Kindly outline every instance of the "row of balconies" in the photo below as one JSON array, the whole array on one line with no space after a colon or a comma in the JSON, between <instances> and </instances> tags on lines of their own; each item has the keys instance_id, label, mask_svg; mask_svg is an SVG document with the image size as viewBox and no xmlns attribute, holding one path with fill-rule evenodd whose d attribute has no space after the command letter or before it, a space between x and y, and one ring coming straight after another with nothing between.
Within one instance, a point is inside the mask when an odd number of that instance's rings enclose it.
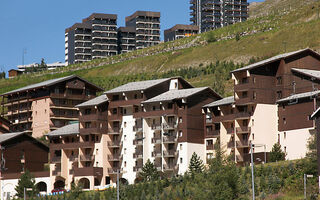
<instances>
[{"instance_id":1,"label":"row of balconies","mask_svg":"<svg viewBox=\"0 0 320 200\"><path fill-rule=\"evenodd\" d=\"M95 157L94 155L81 155L79 156L73 156L69 157L69 161L76 162L79 160L82 161L92 161L96 158ZM50 159L51 161L51 163L61 163L62 161L61 162L61 157L55 156Z\"/></svg>"},{"instance_id":2,"label":"row of balconies","mask_svg":"<svg viewBox=\"0 0 320 200\"><path fill-rule=\"evenodd\" d=\"M227 114L226 114L222 116L214 116L211 118L206 119L206 123L209 124L215 123L218 122L224 122L237 120L248 119L252 116L252 113L250 112L237 112L239 113Z\"/></svg>"}]
</instances>

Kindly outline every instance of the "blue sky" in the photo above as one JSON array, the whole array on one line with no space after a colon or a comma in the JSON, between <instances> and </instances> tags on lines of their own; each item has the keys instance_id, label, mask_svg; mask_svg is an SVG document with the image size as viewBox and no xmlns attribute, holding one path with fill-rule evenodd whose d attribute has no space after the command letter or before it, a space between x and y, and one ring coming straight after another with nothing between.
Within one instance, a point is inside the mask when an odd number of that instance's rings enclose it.
<instances>
[{"instance_id":1,"label":"blue sky","mask_svg":"<svg viewBox=\"0 0 320 200\"><path fill-rule=\"evenodd\" d=\"M55 0L51 1L43 0L10 0L0 2L0 71L4 70L8 70L22 64L22 54L24 47L26 51L24 63L27 64L40 61L43 57L47 63L59 61L64 62L64 29L85 18L94 12L99 13L118 14L118 26L124 26L124 20L125 16L129 16L137 10L161 11L161 31L171 27L176 24L189 24L189 0L90 0Z\"/></svg>"}]
</instances>

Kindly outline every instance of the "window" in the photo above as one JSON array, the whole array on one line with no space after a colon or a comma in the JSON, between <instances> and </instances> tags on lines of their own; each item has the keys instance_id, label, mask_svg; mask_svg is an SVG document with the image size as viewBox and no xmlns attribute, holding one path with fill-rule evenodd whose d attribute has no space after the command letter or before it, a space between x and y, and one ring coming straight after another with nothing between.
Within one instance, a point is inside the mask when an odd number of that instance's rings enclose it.
<instances>
[{"instance_id":1,"label":"window","mask_svg":"<svg viewBox=\"0 0 320 200\"><path fill-rule=\"evenodd\" d=\"M282 91L277 91L277 98L280 99L282 98Z\"/></svg>"},{"instance_id":2,"label":"window","mask_svg":"<svg viewBox=\"0 0 320 200\"><path fill-rule=\"evenodd\" d=\"M276 78L277 80L277 85L281 85L282 83L282 77L280 76Z\"/></svg>"},{"instance_id":3,"label":"window","mask_svg":"<svg viewBox=\"0 0 320 200\"><path fill-rule=\"evenodd\" d=\"M127 110L125 108L123 113L126 114L127 114Z\"/></svg>"},{"instance_id":4,"label":"window","mask_svg":"<svg viewBox=\"0 0 320 200\"><path fill-rule=\"evenodd\" d=\"M152 110L155 111L156 109L155 105L154 107L153 105Z\"/></svg>"},{"instance_id":5,"label":"window","mask_svg":"<svg viewBox=\"0 0 320 200\"><path fill-rule=\"evenodd\" d=\"M182 137L183 136L183 132L181 131L179 131L179 137Z\"/></svg>"},{"instance_id":6,"label":"window","mask_svg":"<svg viewBox=\"0 0 320 200\"><path fill-rule=\"evenodd\" d=\"M138 95L136 94L134 94L134 99L137 99L138 97Z\"/></svg>"},{"instance_id":7,"label":"window","mask_svg":"<svg viewBox=\"0 0 320 200\"><path fill-rule=\"evenodd\" d=\"M115 101L119 100L119 95L113 95L112 98L113 101Z\"/></svg>"},{"instance_id":8,"label":"window","mask_svg":"<svg viewBox=\"0 0 320 200\"><path fill-rule=\"evenodd\" d=\"M168 103L168 109L172 109L173 108L173 104L172 103Z\"/></svg>"},{"instance_id":9,"label":"window","mask_svg":"<svg viewBox=\"0 0 320 200\"><path fill-rule=\"evenodd\" d=\"M175 88L178 88L178 84L179 83L175 82Z\"/></svg>"},{"instance_id":10,"label":"window","mask_svg":"<svg viewBox=\"0 0 320 200\"><path fill-rule=\"evenodd\" d=\"M252 134L252 140L254 140L254 134Z\"/></svg>"},{"instance_id":11,"label":"window","mask_svg":"<svg viewBox=\"0 0 320 200\"><path fill-rule=\"evenodd\" d=\"M242 92L242 98L246 98L248 96L248 92L247 91L243 91L245 92Z\"/></svg>"},{"instance_id":12,"label":"window","mask_svg":"<svg viewBox=\"0 0 320 200\"><path fill-rule=\"evenodd\" d=\"M284 125L288 122L286 122L286 118L283 118L283 123Z\"/></svg>"},{"instance_id":13,"label":"window","mask_svg":"<svg viewBox=\"0 0 320 200\"><path fill-rule=\"evenodd\" d=\"M182 150L183 146L184 145L180 144L180 150Z\"/></svg>"},{"instance_id":14,"label":"window","mask_svg":"<svg viewBox=\"0 0 320 200\"><path fill-rule=\"evenodd\" d=\"M183 122L182 117L179 117L179 123L182 123Z\"/></svg>"},{"instance_id":15,"label":"window","mask_svg":"<svg viewBox=\"0 0 320 200\"><path fill-rule=\"evenodd\" d=\"M252 119L252 126L254 126L254 119Z\"/></svg>"},{"instance_id":16,"label":"window","mask_svg":"<svg viewBox=\"0 0 320 200\"><path fill-rule=\"evenodd\" d=\"M241 84L244 84L248 83L248 78L246 77L244 78L242 78Z\"/></svg>"},{"instance_id":17,"label":"window","mask_svg":"<svg viewBox=\"0 0 320 200\"><path fill-rule=\"evenodd\" d=\"M206 143L207 146L212 146L213 144L213 140L207 140Z\"/></svg>"},{"instance_id":18,"label":"window","mask_svg":"<svg viewBox=\"0 0 320 200\"><path fill-rule=\"evenodd\" d=\"M91 113L91 109L85 109L85 113L84 111L85 115L90 115Z\"/></svg>"},{"instance_id":19,"label":"window","mask_svg":"<svg viewBox=\"0 0 320 200\"><path fill-rule=\"evenodd\" d=\"M253 92L253 98L254 100L258 97L257 96L256 92Z\"/></svg>"},{"instance_id":20,"label":"window","mask_svg":"<svg viewBox=\"0 0 320 200\"><path fill-rule=\"evenodd\" d=\"M127 166L127 162L125 160L124 165L125 168Z\"/></svg>"},{"instance_id":21,"label":"window","mask_svg":"<svg viewBox=\"0 0 320 200\"><path fill-rule=\"evenodd\" d=\"M124 122L124 126L126 129L127 124L128 123Z\"/></svg>"},{"instance_id":22,"label":"window","mask_svg":"<svg viewBox=\"0 0 320 200\"><path fill-rule=\"evenodd\" d=\"M285 145L284 150L285 154L287 152L286 149L287 149Z\"/></svg>"},{"instance_id":23,"label":"window","mask_svg":"<svg viewBox=\"0 0 320 200\"><path fill-rule=\"evenodd\" d=\"M180 158L180 162L182 165L183 161L183 158Z\"/></svg>"},{"instance_id":24,"label":"window","mask_svg":"<svg viewBox=\"0 0 320 200\"><path fill-rule=\"evenodd\" d=\"M112 110L112 114L117 114L117 108L113 108Z\"/></svg>"},{"instance_id":25,"label":"window","mask_svg":"<svg viewBox=\"0 0 320 200\"><path fill-rule=\"evenodd\" d=\"M85 128L91 128L91 122L85 122Z\"/></svg>"},{"instance_id":26,"label":"window","mask_svg":"<svg viewBox=\"0 0 320 200\"><path fill-rule=\"evenodd\" d=\"M286 132L284 132L284 139L286 139Z\"/></svg>"}]
</instances>

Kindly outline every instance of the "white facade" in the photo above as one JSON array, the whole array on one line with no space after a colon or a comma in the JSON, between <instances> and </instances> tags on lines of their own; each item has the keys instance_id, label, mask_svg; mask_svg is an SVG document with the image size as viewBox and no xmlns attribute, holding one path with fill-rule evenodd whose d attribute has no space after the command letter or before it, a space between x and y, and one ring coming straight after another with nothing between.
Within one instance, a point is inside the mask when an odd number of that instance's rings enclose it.
<instances>
[{"instance_id":1,"label":"white facade","mask_svg":"<svg viewBox=\"0 0 320 200\"><path fill-rule=\"evenodd\" d=\"M18 184L18 180L20 179L9 179L5 180L1 180L1 198L2 200L6 200L13 199L16 194L16 192L15 188ZM42 177L40 178L35 178L35 183L37 184L42 183L46 184L47 190L39 193L42 194L47 194L51 193L52 189L50 182L50 177Z\"/></svg>"},{"instance_id":2,"label":"white facade","mask_svg":"<svg viewBox=\"0 0 320 200\"><path fill-rule=\"evenodd\" d=\"M304 129L300 129L287 131L279 132L279 138L282 150L286 153L286 158L287 160L291 160L300 159L305 157L308 150L307 145L309 140L311 136L310 132L316 130L313 128L306 128Z\"/></svg>"}]
</instances>

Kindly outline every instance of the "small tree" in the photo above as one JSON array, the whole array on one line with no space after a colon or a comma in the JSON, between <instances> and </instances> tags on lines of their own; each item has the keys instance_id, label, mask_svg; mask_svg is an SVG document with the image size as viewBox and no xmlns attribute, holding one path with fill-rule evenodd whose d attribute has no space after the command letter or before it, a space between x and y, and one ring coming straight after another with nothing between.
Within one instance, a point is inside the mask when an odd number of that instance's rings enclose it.
<instances>
[{"instance_id":1,"label":"small tree","mask_svg":"<svg viewBox=\"0 0 320 200\"><path fill-rule=\"evenodd\" d=\"M189 168L189 172L190 174L201 173L204 171L204 166L203 162L199 156L194 152L192 155L192 156L190 160Z\"/></svg>"},{"instance_id":2,"label":"small tree","mask_svg":"<svg viewBox=\"0 0 320 200\"><path fill-rule=\"evenodd\" d=\"M154 181L159 179L159 174L156 168L152 162L148 159L144 166L143 165L142 172L140 172L139 176L141 177L144 182L150 181Z\"/></svg>"},{"instance_id":3,"label":"small tree","mask_svg":"<svg viewBox=\"0 0 320 200\"><path fill-rule=\"evenodd\" d=\"M44 60L44 58L42 58L41 61L39 68L40 66L40 70L42 70L47 69L47 65Z\"/></svg>"},{"instance_id":4,"label":"small tree","mask_svg":"<svg viewBox=\"0 0 320 200\"><path fill-rule=\"evenodd\" d=\"M281 150L281 145L279 143L275 143L272 148L272 152L271 150L269 157L270 162L273 162L285 160L285 158L286 154Z\"/></svg>"},{"instance_id":5,"label":"small tree","mask_svg":"<svg viewBox=\"0 0 320 200\"><path fill-rule=\"evenodd\" d=\"M18 179L18 184L15 188L16 192L17 192L16 196L20 198L23 198L24 196L24 188L30 188L33 190L31 191L26 191L27 196L33 196L37 194L38 194L38 190L35 184L35 180L33 176L32 176L28 170L26 170L26 172L22 174L19 180Z\"/></svg>"}]
</instances>

